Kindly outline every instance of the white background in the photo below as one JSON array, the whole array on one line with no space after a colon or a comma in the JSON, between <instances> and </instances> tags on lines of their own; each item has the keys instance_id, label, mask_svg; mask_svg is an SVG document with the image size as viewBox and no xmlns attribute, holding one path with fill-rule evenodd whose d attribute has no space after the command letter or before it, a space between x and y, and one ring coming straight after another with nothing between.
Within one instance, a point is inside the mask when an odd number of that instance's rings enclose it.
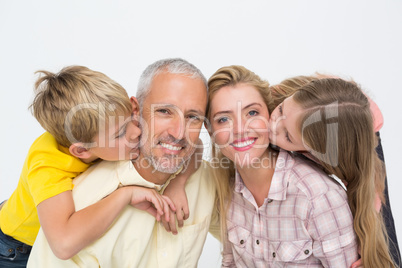
<instances>
[{"instance_id":1,"label":"white background","mask_svg":"<svg viewBox=\"0 0 402 268\"><path fill-rule=\"evenodd\" d=\"M289 76L312 73L317 71L355 78L379 105L385 118L385 124L381 132L387 167L391 202L399 236L402 240L402 203L400 172L402 144L400 140L402 106L401 102L402 54L402 1L241 1L237 0L221 1L60 1L48 0L22 1L0 0L0 111L1 115L0 200L7 199L16 186L25 156L31 144L43 131L27 109L33 97L34 70L43 69L56 72L66 65L79 64L103 72L123 85L131 95L135 95L138 78L145 67L156 60L168 57L182 57L193 63L202 70L207 78L220 67L232 64L244 65L272 83L276 83ZM209 236L199 267L219 267L219 244Z\"/></svg>"}]
</instances>

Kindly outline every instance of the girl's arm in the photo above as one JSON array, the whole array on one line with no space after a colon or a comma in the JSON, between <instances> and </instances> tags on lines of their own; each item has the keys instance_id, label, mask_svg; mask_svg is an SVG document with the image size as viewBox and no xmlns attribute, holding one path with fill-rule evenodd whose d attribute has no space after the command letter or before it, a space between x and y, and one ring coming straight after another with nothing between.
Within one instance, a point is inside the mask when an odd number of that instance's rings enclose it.
<instances>
[{"instance_id":1,"label":"girl's arm","mask_svg":"<svg viewBox=\"0 0 402 268\"><path fill-rule=\"evenodd\" d=\"M130 204L135 207L146 211L155 217L159 221L164 214L165 218L169 222L169 206L174 210L174 205L167 197L163 197L153 189L146 188L138 186L126 186L118 189L100 201L76 212L71 191L67 191L45 200L40 203L37 207L38 214L41 226L52 250L57 257L61 259L66 259L70 258L76 254L82 249L103 235L124 208Z\"/></svg>"}]
</instances>

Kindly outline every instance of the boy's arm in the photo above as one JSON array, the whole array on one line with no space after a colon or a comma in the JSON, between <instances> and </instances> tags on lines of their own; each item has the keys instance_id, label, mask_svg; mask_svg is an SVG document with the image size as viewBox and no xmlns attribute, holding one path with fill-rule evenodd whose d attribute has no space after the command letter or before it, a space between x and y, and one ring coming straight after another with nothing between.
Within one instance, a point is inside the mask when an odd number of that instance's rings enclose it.
<instances>
[{"instance_id":1,"label":"boy's arm","mask_svg":"<svg viewBox=\"0 0 402 268\"><path fill-rule=\"evenodd\" d=\"M82 249L100 237L110 226L124 208L128 204L148 212L155 217L159 222L161 215L165 215L165 219L169 222L170 212L169 206L174 210L174 205L167 197L163 197L153 189L136 186L126 186L118 189L100 201L76 212L71 191L67 191L45 200L40 203L37 207L38 214L41 226L52 250L57 257L61 259L66 259L70 258L76 254Z\"/></svg>"},{"instance_id":2,"label":"boy's arm","mask_svg":"<svg viewBox=\"0 0 402 268\"><path fill-rule=\"evenodd\" d=\"M201 139L198 139L197 146L195 151L189 160L184 167L183 171L176 176L169 184L166 188L163 194L169 197L173 202L176 208L176 213L170 212L170 221L166 221L165 219L162 219L162 222L166 230L169 232L171 231L173 234L177 234L176 219L177 218L178 227L183 227L184 223L184 220L188 219L189 215L189 210L187 198L185 190L185 185L190 176L199 168L200 164L199 159L202 159L203 149L203 144Z\"/></svg>"}]
</instances>

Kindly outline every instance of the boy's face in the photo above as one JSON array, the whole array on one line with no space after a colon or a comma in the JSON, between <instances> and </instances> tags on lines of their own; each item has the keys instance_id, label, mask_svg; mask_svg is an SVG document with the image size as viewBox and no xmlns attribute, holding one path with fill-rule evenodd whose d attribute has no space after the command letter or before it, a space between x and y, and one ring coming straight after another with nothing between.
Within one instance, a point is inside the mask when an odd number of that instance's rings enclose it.
<instances>
[{"instance_id":1,"label":"boy's face","mask_svg":"<svg viewBox=\"0 0 402 268\"><path fill-rule=\"evenodd\" d=\"M128 114L121 116L111 117L108 122L106 122L104 127L100 126L99 134L95 137L94 142L97 145L87 150L96 158L110 161L127 160L137 159L139 152L139 137L141 132L138 126L138 122L133 118L133 114Z\"/></svg>"}]
</instances>

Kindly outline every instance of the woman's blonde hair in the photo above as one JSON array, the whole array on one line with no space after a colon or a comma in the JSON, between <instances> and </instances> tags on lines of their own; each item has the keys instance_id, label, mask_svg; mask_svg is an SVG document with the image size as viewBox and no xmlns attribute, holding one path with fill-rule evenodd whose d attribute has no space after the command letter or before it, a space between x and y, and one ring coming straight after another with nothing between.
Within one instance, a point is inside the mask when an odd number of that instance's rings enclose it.
<instances>
[{"instance_id":1,"label":"woman's blonde hair","mask_svg":"<svg viewBox=\"0 0 402 268\"><path fill-rule=\"evenodd\" d=\"M251 86L257 90L260 94L268 108L269 112L273 110L274 106L269 88L269 84L267 81L263 80L257 75L243 66L235 65L220 68L208 79L208 102L206 116L207 120L211 120L211 102L217 92L222 88L228 86L234 87L240 84L245 84ZM218 199L218 206L220 214L221 232L224 237L226 234L226 212L231 201L234 184L235 168L233 162L225 157L215 145L214 141L212 139L212 156L214 160L212 163L218 163L216 167L212 164L212 173L217 186ZM211 131L210 126L206 123L206 128ZM225 163L225 165L220 165L221 163Z\"/></svg>"},{"instance_id":2,"label":"woman's blonde hair","mask_svg":"<svg viewBox=\"0 0 402 268\"><path fill-rule=\"evenodd\" d=\"M388 242L382 217L375 209L375 199L376 191L382 197L385 176L382 167L382 163L375 151L377 144L377 138L374 133L372 116L368 99L356 83L337 78L322 78L301 76L282 83L272 88L277 94L293 95L293 100L301 106L305 111L298 122L304 144L315 159L324 169L329 174L334 174L342 180L347 182L347 189L348 202L354 217L354 229L357 235L364 267L396 267L388 250Z\"/></svg>"},{"instance_id":3,"label":"woman's blonde hair","mask_svg":"<svg viewBox=\"0 0 402 268\"><path fill-rule=\"evenodd\" d=\"M99 131L100 126L112 116L130 114L132 111L132 106L126 91L123 87L102 73L90 69L82 66L69 66L62 69L59 73L55 74L51 72L42 70L35 72L41 75L37 80L35 84L35 89L36 95L30 107L34 116L45 130L52 134L60 145L68 147L75 142L91 143Z\"/></svg>"}]
</instances>

